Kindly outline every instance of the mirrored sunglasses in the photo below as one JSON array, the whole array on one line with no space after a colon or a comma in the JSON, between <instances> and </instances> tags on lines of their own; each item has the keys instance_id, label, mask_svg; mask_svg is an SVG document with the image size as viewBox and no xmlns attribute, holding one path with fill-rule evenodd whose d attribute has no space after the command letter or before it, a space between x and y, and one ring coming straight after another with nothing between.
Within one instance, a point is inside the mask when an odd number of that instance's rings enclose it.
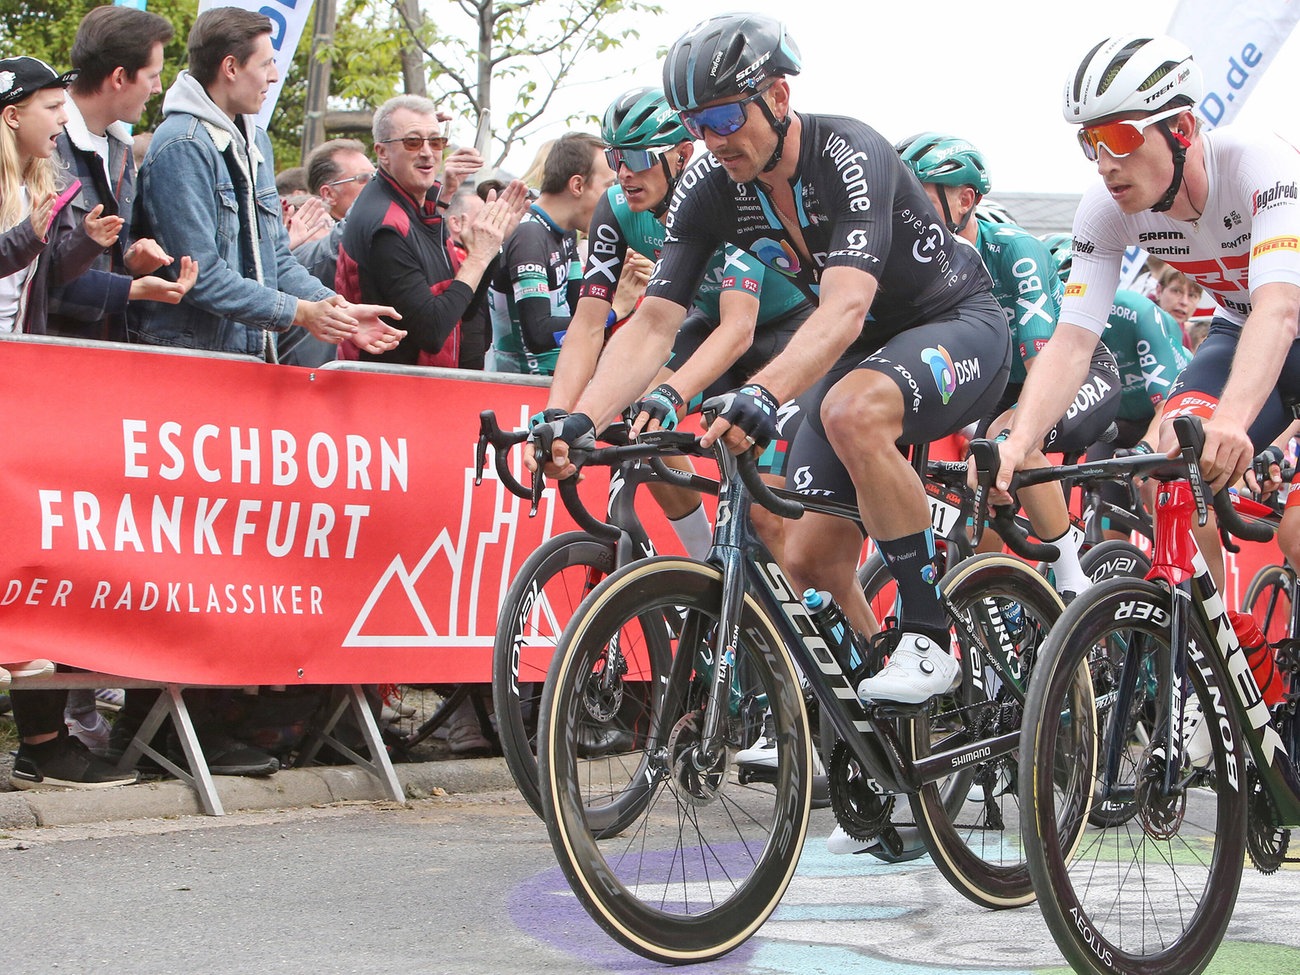
<instances>
[{"instance_id":1,"label":"mirrored sunglasses","mask_svg":"<svg viewBox=\"0 0 1300 975\"><path fill-rule=\"evenodd\" d=\"M658 160L660 154L652 150L644 149L630 149L606 148L604 151L608 166L617 173L620 165L624 165L631 173L638 173L652 168Z\"/></svg>"},{"instance_id":2,"label":"mirrored sunglasses","mask_svg":"<svg viewBox=\"0 0 1300 975\"><path fill-rule=\"evenodd\" d=\"M1086 158L1093 162L1097 160L1100 148L1104 147L1113 158L1124 158L1139 148L1145 140L1145 129L1156 122L1173 117L1188 110L1184 105L1140 119L1124 120L1080 128L1077 136Z\"/></svg>"},{"instance_id":3,"label":"mirrored sunglasses","mask_svg":"<svg viewBox=\"0 0 1300 975\"><path fill-rule=\"evenodd\" d=\"M702 139L706 128L712 131L719 136L727 136L739 130L746 122L745 105L761 97L764 91L758 91L740 100L691 111L681 111L679 115L685 127L694 138Z\"/></svg>"}]
</instances>

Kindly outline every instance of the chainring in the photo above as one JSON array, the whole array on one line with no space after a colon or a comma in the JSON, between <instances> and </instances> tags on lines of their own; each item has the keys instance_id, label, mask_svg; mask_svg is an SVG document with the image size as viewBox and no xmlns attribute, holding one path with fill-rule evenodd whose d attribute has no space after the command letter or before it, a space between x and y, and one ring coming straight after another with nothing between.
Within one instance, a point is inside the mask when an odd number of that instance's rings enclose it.
<instances>
[{"instance_id":1,"label":"chainring","mask_svg":"<svg viewBox=\"0 0 1300 975\"><path fill-rule=\"evenodd\" d=\"M873 787L875 783L862 769L845 742L838 740L834 745L828 770L829 789L832 808L839 826L851 837L860 842L867 842L876 838L891 822L895 798L893 794L881 794Z\"/></svg>"},{"instance_id":2,"label":"chainring","mask_svg":"<svg viewBox=\"0 0 1300 975\"><path fill-rule=\"evenodd\" d=\"M1277 871L1285 859L1289 842L1290 831L1279 824L1276 808L1252 764L1247 773L1248 791L1247 852L1252 863L1261 874L1270 875Z\"/></svg>"}]
</instances>

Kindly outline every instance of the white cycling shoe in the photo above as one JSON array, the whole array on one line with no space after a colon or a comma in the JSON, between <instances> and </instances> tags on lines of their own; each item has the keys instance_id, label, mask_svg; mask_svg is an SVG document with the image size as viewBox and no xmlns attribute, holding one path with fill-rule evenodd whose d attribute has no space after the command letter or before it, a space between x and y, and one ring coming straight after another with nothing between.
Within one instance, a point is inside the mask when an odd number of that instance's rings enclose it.
<instances>
[{"instance_id":1,"label":"white cycling shoe","mask_svg":"<svg viewBox=\"0 0 1300 975\"><path fill-rule=\"evenodd\" d=\"M865 701L881 701L908 704L919 704L936 695L947 693L960 683L960 664L954 657L928 637L921 634L904 632L900 637L887 663L879 673L860 682L857 689L858 696Z\"/></svg>"}]
</instances>

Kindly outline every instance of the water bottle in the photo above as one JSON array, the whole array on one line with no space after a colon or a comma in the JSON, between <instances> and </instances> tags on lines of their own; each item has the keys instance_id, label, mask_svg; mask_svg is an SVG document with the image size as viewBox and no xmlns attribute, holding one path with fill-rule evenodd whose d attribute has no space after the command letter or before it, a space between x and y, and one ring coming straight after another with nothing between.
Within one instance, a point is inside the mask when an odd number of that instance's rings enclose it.
<instances>
[{"instance_id":1,"label":"water bottle","mask_svg":"<svg viewBox=\"0 0 1300 975\"><path fill-rule=\"evenodd\" d=\"M862 667L865 657L859 645L857 634L832 596L828 593L809 588L802 596L804 605L835 658L847 675L852 676Z\"/></svg>"}]
</instances>

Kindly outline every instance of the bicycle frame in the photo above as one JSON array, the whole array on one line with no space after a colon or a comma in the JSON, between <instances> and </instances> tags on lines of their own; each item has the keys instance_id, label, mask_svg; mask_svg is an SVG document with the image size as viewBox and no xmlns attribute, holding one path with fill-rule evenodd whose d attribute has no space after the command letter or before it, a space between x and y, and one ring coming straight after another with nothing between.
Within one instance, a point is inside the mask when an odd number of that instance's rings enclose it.
<instances>
[{"instance_id":1,"label":"bicycle frame","mask_svg":"<svg viewBox=\"0 0 1300 975\"><path fill-rule=\"evenodd\" d=\"M730 454L719 452L720 486L714 545L707 559L723 571L723 595L712 665L715 669L708 681L713 688L730 688L739 636L741 612L746 592L758 605L788 650L836 731L882 791L900 794L916 792L927 782L937 781L973 762L1009 753L1019 745L1019 731L950 747L916 762L908 758L900 740L899 720L924 715L924 708L892 704L865 705L858 697L855 686L819 632L801 598L754 531L748 513L753 502ZM1018 662L1009 659L1015 652L1006 646L985 647L973 633L967 633L973 674L981 675L984 664L978 655L985 654L999 676L1023 702L1024 691ZM713 761L724 744L727 694L711 693L706 704L700 737L703 764ZM691 680L693 661L677 655L666 689L668 700L680 700ZM856 509L823 501L808 506L822 512L856 519ZM1006 630L999 617L992 621L992 631ZM663 739L666 729L652 729L652 737Z\"/></svg>"},{"instance_id":2,"label":"bicycle frame","mask_svg":"<svg viewBox=\"0 0 1300 975\"><path fill-rule=\"evenodd\" d=\"M1210 635L1229 673L1232 692L1215 694L1216 708L1231 707L1237 713L1249 755L1284 824L1300 826L1300 781L1285 745L1260 692L1245 653L1236 636L1206 562L1192 534L1192 518L1197 509L1193 488L1186 479L1162 483L1158 496L1152 567L1147 579L1165 583L1173 595L1169 644L1177 662L1195 664L1200 651L1188 638L1194 634L1188 614L1193 611L1205 634ZM1170 681L1162 706L1166 708L1165 718L1176 714L1178 681ZM1167 763L1165 788L1172 790L1178 762ZM1214 691L1214 679L1208 667L1197 666ZM1212 729L1226 727L1207 714ZM1229 753L1236 745L1231 741L1224 741ZM1172 673L1181 673L1181 667L1171 667Z\"/></svg>"}]
</instances>

